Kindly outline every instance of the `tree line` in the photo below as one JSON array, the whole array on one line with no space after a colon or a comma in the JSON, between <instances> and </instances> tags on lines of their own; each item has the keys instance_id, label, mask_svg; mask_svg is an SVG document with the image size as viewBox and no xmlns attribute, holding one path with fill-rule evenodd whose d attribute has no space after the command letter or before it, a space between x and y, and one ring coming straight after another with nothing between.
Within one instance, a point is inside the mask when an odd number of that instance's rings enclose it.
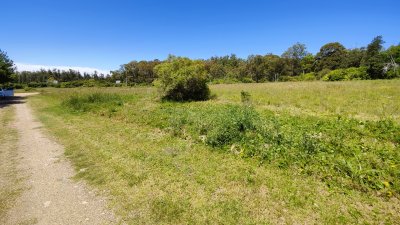
<instances>
[{"instance_id":1,"label":"tree line","mask_svg":"<svg viewBox=\"0 0 400 225\"><path fill-rule=\"evenodd\" d=\"M110 77L104 74L96 72L92 73L82 73L79 71L70 69L68 70L63 70L55 69L49 70L42 69L38 71L28 71L16 72L14 76L14 82L17 84L25 84L31 87L35 87L54 86L58 87L60 86L67 87L87 86L92 83L91 87L92 86L96 86L95 83L109 83L113 82Z\"/></svg>"},{"instance_id":2,"label":"tree line","mask_svg":"<svg viewBox=\"0 0 400 225\"><path fill-rule=\"evenodd\" d=\"M207 73L207 80L215 83L238 82L256 82L279 81L314 80L339 80L362 79L389 79L399 77L400 51L400 44L392 46L385 50L383 47L384 42L381 36L376 36L368 46L359 48L347 49L339 42L334 42L323 45L318 53L314 55L308 52L306 46L301 43L297 43L290 47L280 56L272 54L260 55L251 55L244 59L238 57L234 54L219 57L217 56L205 60L201 60ZM158 77L153 68L158 65L167 61L151 60L153 61L133 61L123 65L119 70L111 71L111 77L114 79L127 80L132 83L151 83Z\"/></svg>"},{"instance_id":3,"label":"tree line","mask_svg":"<svg viewBox=\"0 0 400 225\"><path fill-rule=\"evenodd\" d=\"M388 79L400 77L399 67L400 61L400 44L384 49L382 36L377 36L365 47L348 49L338 42L324 44L315 55L307 51L305 44L297 43L290 47L281 55L270 54L262 55L250 55L245 59L238 57L234 54L223 56L217 56L202 60L194 60L201 63L206 72L208 82L219 83L250 82L288 81L311 80L324 80L328 81L360 79ZM28 71L16 72L13 63L4 52L0 50L0 83L10 82L16 84L45 86L56 82L67 84L63 86L91 86L99 83L107 86L114 84L118 79L121 83L134 84L152 84L158 77L154 69L157 65L168 62L168 60L161 61L157 59L146 61L133 61L122 65L118 70L110 71L110 75L81 73L73 70L41 70L32 72Z\"/></svg>"}]
</instances>

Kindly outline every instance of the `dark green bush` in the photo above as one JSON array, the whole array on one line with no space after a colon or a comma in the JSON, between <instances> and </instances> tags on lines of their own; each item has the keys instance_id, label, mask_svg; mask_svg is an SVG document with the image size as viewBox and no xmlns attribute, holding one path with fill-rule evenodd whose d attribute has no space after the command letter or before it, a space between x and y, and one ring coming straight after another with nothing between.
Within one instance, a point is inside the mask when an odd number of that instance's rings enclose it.
<instances>
[{"instance_id":1,"label":"dark green bush","mask_svg":"<svg viewBox=\"0 0 400 225\"><path fill-rule=\"evenodd\" d=\"M47 87L47 83L43 82L39 83L37 82L31 82L27 84L28 87L33 88Z\"/></svg>"}]
</instances>

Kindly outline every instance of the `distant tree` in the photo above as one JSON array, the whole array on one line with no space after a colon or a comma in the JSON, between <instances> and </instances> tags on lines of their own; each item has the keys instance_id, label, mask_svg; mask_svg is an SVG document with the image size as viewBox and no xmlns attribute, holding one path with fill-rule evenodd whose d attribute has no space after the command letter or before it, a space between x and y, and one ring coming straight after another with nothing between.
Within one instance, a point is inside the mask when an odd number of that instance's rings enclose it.
<instances>
[{"instance_id":1,"label":"distant tree","mask_svg":"<svg viewBox=\"0 0 400 225\"><path fill-rule=\"evenodd\" d=\"M264 56L264 61L266 72L266 79L269 81L278 81L281 76L287 72L287 65L285 64L285 60L276 55L270 54L268 54Z\"/></svg>"},{"instance_id":2,"label":"distant tree","mask_svg":"<svg viewBox=\"0 0 400 225\"><path fill-rule=\"evenodd\" d=\"M169 56L168 60L156 66L154 70L158 77L154 84L159 88L163 99L178 101L196 101L209 99L210 91L207 82L207 72L203 61L199 60L192 60L188 58Z\"/></svg>"},{"instance_id":3,"label":"distant tree","mask_svg":"<svg viewBox=\"0 0 400 225\"><path fill-rule=\"evenodd\" d=\"M391 46L384 52L383 53L386 60L386 62L384 68L384 74L385 72L387 78L391 78L400 77L400 44L396 46Z\"/></svg>"},{"instance_id":4,"label":"distant tree","mask_svg":"<svg viewBox=\"0 0 400 225\"><path fill-rule=\"evenodd\" d=\"M261 55L250 55L247 60L247 70L253 80L258 83L267 78L267 67L268 67L264 60L264 57Z\"/></svg>"},{"instance_id":5,"label":"distant tree","mask_svg":"<svg viewBox=\"0 0 400 225\"><path fill-rule=\"evenodd\" d=\"M385 53L387 54L389 58L393 59L397 64L400 64L400 44L396 45L394 45L389 47L386 51Z\"/></svg>"},{"instance_id":6,"label":"distant tree","mask_svg":"<svg viewBox=\"0 0 400 225\"><path fill-rule=\"evenodd\" d=\"M360 67L363 59L364 58L366 54L366 50L365 47L361 47L363 48L356 48L347 50L344 58L342 62L342 66L340 66L341 68Z\"/></svg>"},{"instance_id":7,"label":"distant tree","mask_svg":"<svg viewBox=\"0 0 400 225\"><path fill-rule=\"evenodd\" d=\"M329 43L322 46L316 56L316 71L320 71L324 69L334 70L342 67L343 65L343 58L344 60L346 54L346 50L344 46L341 44L337 42L332 42L334 43Z\"/></svg>"},{"instance_id":8,"label":"distant tree","mask_svg":"<svg viewBox=\"0 0 400 225\"><path fill-rule=\"evenodd\" d=\"M222 79L227 78L227 68L221 63L220 62L219 57L212 57L212 58L206 61L205 63L205 67L208 73L209 77L210 80L217 79Z\"/></svg>"},{"instance_id":9,"label":"distant tree","mask_svg":"<svg viewBox=\"0 0 400 225\"><path fill-rule=\"evenodd\" d=\"M205 67L208 73L209 77L209 79L236 79L241 80L244 76L243 72L244 64L245 63L243 59L238 58L235 54L230 54L232 55L228 55L220 57L212 57L209 59L205 61Z\"/></svg>"},{"instance_id":10,"label":"distant tree","mask_svg":"<svg viewBox=\"0 0 400 225\"><path fill-rule=\"evenodd\" d=\"M303 74L313 72L313 69L315 65L315 57L311 54L310 53L303 57L300 63Z\"/></svg>"},{"instance_id":11,"label":"distant tree","mask_svg":"<svg viewBox=\"0 0 400 225\"><path fill-rule=\"evenodd\" d=\"M301 43L297 43L287 49L282 55L282 58L286 59L289 66L289 75L294 76L298 75L302 72L302 68L301 63L302 59L308 55L307 49L305 45Z\"/></svg>"},{"instance_id":12,"label":"distant tree","mask_svg":"<svg viewBox=\"0 0 400 225\"><path fill-rule=\"evenodd\" d=\"M4 84L8 82L12 81L12 75L14 74L15 70L13 61L10 59L6 53L0 49L0 84Z\"/></svg>"},{"instance_id":13,"label":"distant tree","mask_svg":"<svg viewBox=\"0 0 400 225\"><path fill-rule=\"evenodd\" d=\"M155 60L151 61L132 61L121 66L119 77L128 82L139 83L151 83L156 79L156 75L153 70L155 66L161 63L159 60ZM117 71L113 71L113 74L118 75Z\"/></svg>"},{"instance_id":14,"label":"distant tree","mask_svg":"<svg viewBox=\"0 0 400 225\"><path fill-rule=\"evenodd\" d=\"M382 38L382 36L376 36L372 41L367 47L365 60L364 58L363 63L363 65L367 67L367 72L372 79L381 79L385 78L384 68L385 64L385 61L384 54L381 54L383 47L384 42Z\"/></svg>"}]
</instances>

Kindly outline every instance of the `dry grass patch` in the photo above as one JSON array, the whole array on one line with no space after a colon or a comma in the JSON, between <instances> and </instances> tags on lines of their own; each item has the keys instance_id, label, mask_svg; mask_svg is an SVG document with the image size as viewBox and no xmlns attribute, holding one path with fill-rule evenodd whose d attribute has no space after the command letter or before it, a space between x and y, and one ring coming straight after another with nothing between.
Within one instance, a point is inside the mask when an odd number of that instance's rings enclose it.
<instances>
[{"instance_id":1,"label":"dry grass patch","mask_svg":"<svg viewBox=\"0 0 400 225\"><path fill-rule=\"evenodd\" d=\"M14 107L10 106L6 106L0 109L0 178L0 223L5 223L6 215L8 210L14 205L15 201L20 194L23 190L23 186L22 184L23 178L18 167L18 162L19 158L17 150L17 145L18 135L16 129L10 125L14 118Z\"/></svg>"}]
</instances>

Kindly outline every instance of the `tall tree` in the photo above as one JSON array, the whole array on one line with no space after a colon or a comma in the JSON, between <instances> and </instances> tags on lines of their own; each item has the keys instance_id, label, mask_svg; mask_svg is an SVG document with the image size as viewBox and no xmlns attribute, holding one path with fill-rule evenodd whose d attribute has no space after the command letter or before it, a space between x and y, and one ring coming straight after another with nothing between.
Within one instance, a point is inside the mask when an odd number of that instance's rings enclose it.
<instances>
[{"instance_id":1,"label":"tall tree","mask_svg":"<svg viewBox=\"0 0 400 225\"><path fill-rule=\"evenodd\" d=\"M310 53L308 54L301 60L301 64L302 72L304 73L308 73L313 72L313 70L315 63L315 57Z\"/></svg>"},{"instance_id":2,"label":"tall tree","mask_svg":"<svg viewBox=\"0 0 400 225\"><path fill-rule=\"evenodd\" d=\"M282 57L286 59L290 69L289 70L289 75L294 76L298 75L303 72L302 71L301 60L308 55L307 49L305 45L305 44L300 43L296 43L287 49L282 55Z\"/></svg>"},{"instance_id":3,"label":"tall tree","mask_svg":"<svg viewBox=\"0 0 400 225\"><path fill-rule=\"evenodd\" d=\"M12 80L12 76L15 71L14 64L12 60L10 59L6 53L0 49L0 84L4 84L11 81Z\"/></svg>"},{"instance_id":4,"label":"tall tree","mask_svg":"<svg viewBox=\"0 0 400 225\"><path fill-rule=\"evenodd\" d=\"M384 52L383 53L385 56L386 62L384 68L384 72L386 73L386 77L389 78L391 78L400 77L400 44L396 46L391 46Z\"/></svg>"},{"instance_id":5,"label":"tall tree","mask_svg":"<svg viewBox=\"0 0 400 225\"><path fill-rule=\"evenodd\" d=\"M346 51L345 57L343 60L343 64L342 68L359 67L361 66L362 61L364 58L366 54L366 48L364 47L360 48L358 48L350 49Z\"/></svg>"},{"instance_id":6,"label":"tall tree","mask_svg":"<svg viewBox=\"0 0 400 225\"><path fill-rule=\"evenodd\" d=\"M382 36L376 36L372 41L367 47L365 61L364 59L363 65L367 67L367 72L372 79L381 79L385 78L384 67L385 62L384 55L380 53L382 52L383 48L384 40L383 42Z\"/></svg>"},{"instance_id":7,"label":"tall tree","mask_svg":"<svg viewBox=\"0 0 400 225\"><path fill-rule=\"evenodd\" d=\"M267 64L266 64L263 56L261 55L250 55L247 60L247 70L253 80L258 83L259 82L267 78L267 68L268 68Z\"/></svg>"},{"instance_id":8,"label":"tall tree","mask_svg":"<svg viewBox=\"0 0 400 225\"><path fill-rule=\"evenodd\" d=\"M338 42L332 42L334 43L329 43L322 46L316 56L316 71L320 71L324 69L334 70L343 67L343 60L346 54L346 50L344 46Z\"/></svg>"}]
</instances>

